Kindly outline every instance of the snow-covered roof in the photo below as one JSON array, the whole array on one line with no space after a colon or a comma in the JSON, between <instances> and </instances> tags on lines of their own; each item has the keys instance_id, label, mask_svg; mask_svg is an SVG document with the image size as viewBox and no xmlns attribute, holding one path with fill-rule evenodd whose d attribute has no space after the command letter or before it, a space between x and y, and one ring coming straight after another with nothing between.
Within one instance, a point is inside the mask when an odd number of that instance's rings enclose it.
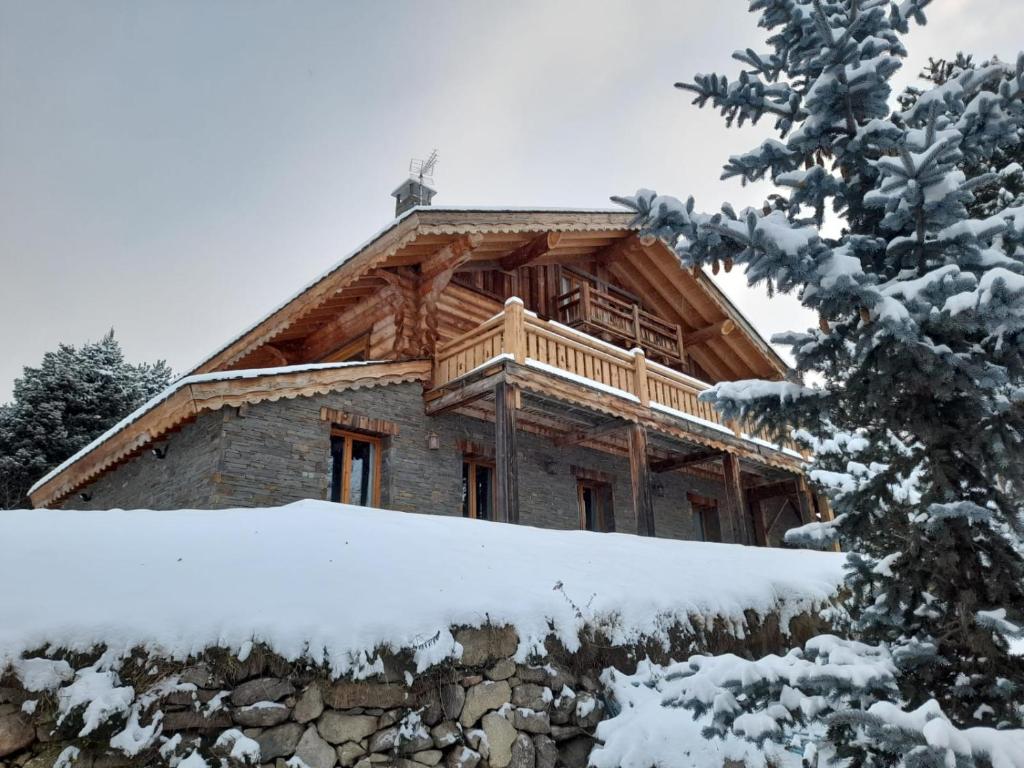
<instances>
[{"instance_id":1,"label":"snow-covered roof","mask_svg":"<svg viewBox=\"0 0 1024 768\"><path fill-rule=\"evenodd\" d=\"M178 379L138 408L39 479L27 492L30 496L115 436L129 429L143 417L155 411L180 391L206 383L270 377L293 376L297 374L373 366L391 366L391 362L371 361L348 361L336 363L325 363L227 371L190 375Z\"/></svg>"},{"instance_id":2,"label":"snow-covered roof","mask_svg":"<svg viewBox=\"0 0 1024 768\"><path fill-rule=\"evenodd\" d=\"M259 641L288 658L305 656L329 662L337 674L356 670L375 646L416 647L419 664L435 663L458 652L450 627L513 624L521 635L520 655L528 653L553 630L571 651L577 646L579 630L584 623L608 633L614 643L629 643L645 637L664 640L675 622L719 618L740 632L746 609L762 615L778 611L784 621L831 598L841 581L843 556L836 554L645 538L633 535L548 530L467 519L379 510L306 500L280 508L210 510L10 511L0 515L0 540L10 544L0 562L0 583L20 585L0 592L0 669L26 651L49 646L82 651L100 643L116 654L138 646L178 658L214 645L239 650ZM330 610L323 597L340 596L345 610ZM303 553L288 560L286 579L281 570L283 552ZM230 596L210 584L235 584Z\"/></svg>"}]
</instances>

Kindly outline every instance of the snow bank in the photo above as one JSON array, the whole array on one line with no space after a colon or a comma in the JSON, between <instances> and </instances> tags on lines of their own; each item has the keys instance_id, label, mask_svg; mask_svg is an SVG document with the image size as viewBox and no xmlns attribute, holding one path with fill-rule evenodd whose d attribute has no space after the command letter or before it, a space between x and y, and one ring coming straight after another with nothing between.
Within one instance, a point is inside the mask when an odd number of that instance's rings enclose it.
<instances>
[{"instance_id":1,"label":"snow bank","mask_svg":"<svg viewBox=\"0 0 1024 768\"><path fill-rule=\"evenodd\" d=\"M830 598L841 580L843 556L835 554L641 538L634 535L545 530L458 518L386 511L308 500L275 509L91 511L37 510L0 513L0 539L7 546L0 562L0 583L19 586L0 592L0 669L29 650L51 645L81 651L103 643L115 654L137 646L178 659L214 645L244 653L257 641L290 659L304 656L329 663L335 675L373 671L365 653L380 645L416 648L420 668L462 652L448 629L456 625L513 624L520 634L519 656L524 658L553 629L571 652L578 647L578 631L586 624L603 630L618 644L646 637L664 639L671 626L720 617L742 634L745 609L788 618Z\"/></svg>"}]
</instances>

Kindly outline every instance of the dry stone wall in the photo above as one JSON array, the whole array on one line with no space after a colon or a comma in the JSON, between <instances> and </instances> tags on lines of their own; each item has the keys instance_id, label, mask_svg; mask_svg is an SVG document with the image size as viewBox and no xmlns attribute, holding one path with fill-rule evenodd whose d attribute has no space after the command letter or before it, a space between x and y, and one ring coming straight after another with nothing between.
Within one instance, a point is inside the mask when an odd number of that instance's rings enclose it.
<instances>
[{"instance_id":1,"label":"dry stone wall","mask_svg":"<svg viewBox=\"0 0 1024 768\"><path fill-rule=\"evenodd\" d=\"M750 621L742 639L716 625L696 636L679 634L671 647L613 647L600 637L583 637L581 647L571 654L550 637L545 655L517 662L518 636L512 627L461 628L454 633L463 650L461 658L417 672L412 651L381 652L369 667L373 675L364 679L334 679L323 665L288 661L258 646L242 659L223 649L211 649L194 659L172 662L138 651L122 658L100 650L90 654L39 654L0 671L0 768L119 768L123 766L329 768L586 768L597 724L616 710L599 685L601 671L610 666L631 673L640 657L661 661L699 651L757 654L775 650L821 629L820 620L803 615L790 623L786 640L774 618Z\"/></svg>"},{"instance_id":2,"label":"dry stone wall","mask_svg":"<svg viewBox=\"0 0 1024 768\"><path fill-rule=\"evenodd\" d=\"M379 768L582 768L593 743L592 732L606 710L595 676L575 673L562 663L524 664L513 660L519 640L511 628L462 629L456 634L465 651L458 665L443 665L416 676L409 668L411 656L388 656L383 672L368 680L331 680L323 670L288 663L259 650L243 662L223 655L172 669L141 656L126 661L117 672L105 671L103 658L76 669L73 663L50 665L59 687L42 691L27 690L39 684L9 671L0 683L0 765L4 768L114 768L131 765L240 766ZM88 685L98 697L75 704L74 682L99 674L116 675L109 686Z\"/></svg>"}]
</instances>

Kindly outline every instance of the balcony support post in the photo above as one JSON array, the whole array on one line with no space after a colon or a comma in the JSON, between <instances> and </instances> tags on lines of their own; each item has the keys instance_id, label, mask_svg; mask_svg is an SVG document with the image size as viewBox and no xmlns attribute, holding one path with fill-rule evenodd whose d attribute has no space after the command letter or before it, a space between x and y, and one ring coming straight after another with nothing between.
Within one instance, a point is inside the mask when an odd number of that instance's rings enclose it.
<instances>
[{"instance_id":1,"label":"balcony support post","mask_svg":"<svg viewBox=\"0 0 1024 768\"><path fill-rule=\"evenodd\" d=\"M628 428L628 441L631 479L632 501L637 523L637 533L642 536L655 536L655 525L648 455L648 439L646 429L643 425L633 423Z\"/></svg>"},{"instance_id":2,"label":"balcony support post","mask_svg":"<svg viewBox=\"0 0 1024 768\"><path fill-rule=\"evenodd\" d=\"M496 472L495 505L495 518L498 522L519 523L518 468L517 431L517 410L518 392L514 386L504 381L499 381L495 387L495 468Z\"/></svg>"},{"instance_id":3,"label":"balcony support post","mask_svg":"<svg viewBox=\"0 0 1024 768\"><path fill-rule=\"evenodd\" d=\"M726 502L726 513L731 529L732 541L735 543L748 544L752 543L752 538L749 534L746 518L747 506L745 502L740 472L739 459L733 454L726 452L723 456L723 465Z\"/></svg>"},{"instance_id":4,"label":"balcony support post","mask_svg":"<svg viewBox=\"0 0 1024 768\"><path fill-rule=\"evenodd\" d=\"M526 354L525 309L523 300L514 296L505 301L504 310L504 351L511 354L516 363L525 364Z\"/></svg>"}]
</instances>

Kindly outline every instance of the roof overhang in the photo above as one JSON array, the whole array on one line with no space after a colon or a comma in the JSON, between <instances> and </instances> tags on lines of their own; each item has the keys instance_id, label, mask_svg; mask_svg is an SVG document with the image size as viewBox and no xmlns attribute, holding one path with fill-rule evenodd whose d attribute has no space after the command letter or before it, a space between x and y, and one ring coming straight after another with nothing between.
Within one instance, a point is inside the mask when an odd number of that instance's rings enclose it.
<instances>
[{"instance_id":1,"label":"roof overhang","mask_svg":"<svg viewBox=\"0 0 1024 768\"><path fill-rule=\"evenodd\" d=\"M196 366L192 373L212 372L235 366L250 367L261 362L249 356L261 347L294 336L317 313L328 318L347 291L357 295L380 289L374 279L375 269L396 264L408 265L455 239L469 235L482 235L484 246L477 249L481 258L491 258L516 235L526 238L544 233L568 233L551 257L557 258L559 252L579 254L579 243L587 239L638 239L631 212L619 210L579 209L454 208L422 206L406 212L304 287L294 295ZM788 366L705 273L691 274L667 245L659 241L638 249L657 262L659 270L671 272L676 292L680 284L698 293L708 322L729 317L744 333L715 343L736 346L743 357L760 361L755 369L762 377L770 372L776 377L784 374ZM662 287L657 284L637 289L647 294Z\"/></svg>"}]
</instances>

